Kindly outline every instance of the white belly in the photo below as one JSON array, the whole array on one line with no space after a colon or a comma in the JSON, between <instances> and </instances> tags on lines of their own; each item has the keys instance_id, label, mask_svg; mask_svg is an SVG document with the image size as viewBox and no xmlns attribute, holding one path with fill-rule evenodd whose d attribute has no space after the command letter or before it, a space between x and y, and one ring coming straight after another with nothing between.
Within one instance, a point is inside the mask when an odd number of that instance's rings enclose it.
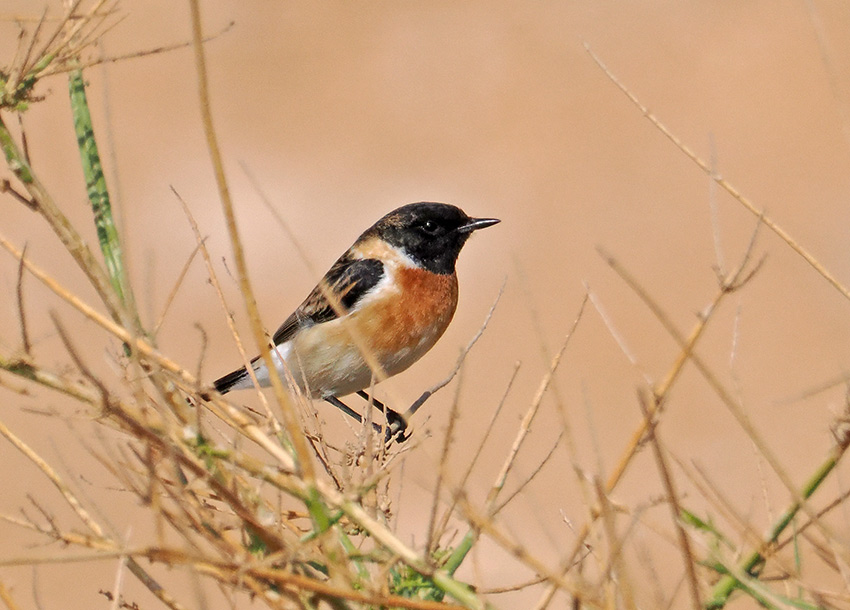
<instances>
[{"instance_id":1,"label":"white belly","mask_svg":"<svg viewBox=\"0 0 850 610\"><path fill-rule=\"evenodd\" d=\"M287 342L273 350L272 355L281 378L288 384L293 383L304 393L314 398L330 396L343 396L369 387L372 383L373 370L370 361L382 370L375 372L375 381L397 374L408 368L432 347L442 333L443 328L436 328L415 338L410 347L394 350L389 353L379 353L371 348L365 338L351 340L351 333L359 335L356 313L343 320L335 320L300 331L296 342ZM256 371L259 383L264 386L269 386L268 372L262 362ZM349 331L347 326L352 326L353 330Z\"/></svg>"}]
</instances>

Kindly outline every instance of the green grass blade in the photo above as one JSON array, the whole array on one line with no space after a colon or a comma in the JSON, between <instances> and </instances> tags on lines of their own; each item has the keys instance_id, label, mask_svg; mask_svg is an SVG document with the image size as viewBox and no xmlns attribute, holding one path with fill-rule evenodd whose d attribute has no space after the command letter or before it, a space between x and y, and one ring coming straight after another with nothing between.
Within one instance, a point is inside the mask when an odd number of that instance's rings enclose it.
<instances>
[{"instance_id":1,"label":"green grass blade","mask_svg":"<svg viewBox=\"0 0 850 610\"><path fill-rule=\"evenodd\" d=\"M830 455L806 483L801 491L801 497L805 500L809 499L838 463L847 447L850 437L846 437L834 447ZM734 591L741 588L741 582L733 575L729 574L721 578L715 586L711 596L704 606L708 610L723 608ZM782 533L793 520L801 508L800 503L794 502L773 526L767 536L765 542L765 547L774 544ZM739 571L757 578L765 561L764 555L758 550L753 552L743 560L739 566Z\"/></svg>"},{"instance_id":2,"label":"green grass blade","mask_svg":"<svg viewBox=\"0 0 850 610\"><path fill-rule=\"evenodd\" d=\"M74 126L88 195L92 209L99 242L110 280L121 302L127 305L129 285L123 260L123 254L112 211L110 199L96 141L87 99L82 71L78 69L69 72L69 89Z\"/></svg>"}]
</instances>

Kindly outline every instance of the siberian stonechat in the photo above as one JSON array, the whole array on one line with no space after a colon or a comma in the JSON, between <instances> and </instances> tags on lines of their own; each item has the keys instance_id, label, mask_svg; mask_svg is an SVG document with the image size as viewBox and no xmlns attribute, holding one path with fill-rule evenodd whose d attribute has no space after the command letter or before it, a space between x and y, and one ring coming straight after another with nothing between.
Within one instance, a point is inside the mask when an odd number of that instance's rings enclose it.
<instances>
[{"instance_id":1,"label":"siberian stonechat","mask_svg":"<svg viewBox=\"0 0 850 610\"><path fill-rule=\"evenodd\" d=\"M389 213L364 232L334 264L300 306L293 312L273 335L272 357L283 380L293 383L308 397L325 399L360 421L360 415L337 398L358 391L362 396L374 379L392 376L405 370L426 353L444 333L454 314L458 298L458 283L455 266L460 251L472 232L501 222L493 218L472 218L453 205L423 202L403 206ZM245 367L215 380L214 388L221 393L254 386ZM270 385L268 368L259 357L250 362L261 387ZM403 417L394 411L386 411L393 435L407 427ZM381 370L372 370L376 363Z\"/></svg>"}]
</instances>

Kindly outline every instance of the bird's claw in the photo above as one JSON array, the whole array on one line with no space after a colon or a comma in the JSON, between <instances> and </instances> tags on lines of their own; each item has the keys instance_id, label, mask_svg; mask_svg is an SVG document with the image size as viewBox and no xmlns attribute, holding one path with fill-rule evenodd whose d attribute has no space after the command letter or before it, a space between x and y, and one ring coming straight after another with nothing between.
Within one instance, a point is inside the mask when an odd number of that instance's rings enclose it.
<instances>
[{"instance_id":1,"label":"bird's claw","mask_svg":"<svg viewBox=\"0 0 850 610\"><path fill-rule=\"evenodd\" d=\"M393 442L400 443L404 442L409 439L411 434L407 429L407 422L405 418L395 411L387 410L386 414L387 424L385 431L385 441L388 445Z\"/></svg>"}]
</instances>

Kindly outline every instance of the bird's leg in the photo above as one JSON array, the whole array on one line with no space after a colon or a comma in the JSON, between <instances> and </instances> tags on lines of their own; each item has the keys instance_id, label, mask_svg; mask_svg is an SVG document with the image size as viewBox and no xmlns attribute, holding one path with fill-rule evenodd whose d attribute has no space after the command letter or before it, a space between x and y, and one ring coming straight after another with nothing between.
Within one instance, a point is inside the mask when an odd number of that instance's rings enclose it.
<instances>
[{"instance_id":1,"label":"bird's leg","mask_svg":"<svg viewBox=\"0 0 850 610\"><path fill-rule=\"evenodd\" d=\"M376 408L381 411L396 413L396 412L389 409L379 400L371 396L363 390L359 390L355 393L359 396L371 404Z\"/></svg>"},{"instance_id":2,"label":"bird's leg","mask_svg":"<svg viewBox=\"0 0 850 610\"><path fill-rule=\"evenodd\" d=\"M395 440L402 443L409 437L403 434L406 429L406 422L401 415L391 409L387 409L388 426L385 430L381 424L374 422L372 424L373 429L377 432L385 431L385 441ZM363 419L361 415L334 396L324 397L325 401L340 409L344 413L362 424ZM372 401L367 394L366 398ZM381 407L385 408L380 402Z\"/></svg>"},{"instance_id":3,"label":"bird's leg","mask_svg":"<svg viewBox=\"0 0 850 610\"><path fill-rule=\"evenodd\" d=\"M337 398L334 396L324 397L324 400L341 410L342 412L356 420L357 422L362 423L362 419L361 415L349 407Z\"/></svg>"},{"instance_id":4,"label":"bird's leg","mask_svg":"<svg viewBox=\"0 0 850 610\"><path fill-rule=\"evenodd\" d=\"M363 390L358 390L357 394L385 414L388 426L387 433L387 439L394 439L400 442L407 440L408 436L404 434L407 427L407 418L403 415L395 411L388 407L380 401L371 396Z\"/></svg>"},{"instance_id":5,"label":"bird's leg","mask_svg":"<svg viewBox=\"0 0 850 610\"><path fill-rule=\"evenodd\" d=\"M324 400L341 410L342 412L356 420L358 422L362 424L362 419L361 415L334 396L324 397ZM383 428L380 424L373 423L373 429L378 432L381 432Z\"/></svg>"}]
</instances>

